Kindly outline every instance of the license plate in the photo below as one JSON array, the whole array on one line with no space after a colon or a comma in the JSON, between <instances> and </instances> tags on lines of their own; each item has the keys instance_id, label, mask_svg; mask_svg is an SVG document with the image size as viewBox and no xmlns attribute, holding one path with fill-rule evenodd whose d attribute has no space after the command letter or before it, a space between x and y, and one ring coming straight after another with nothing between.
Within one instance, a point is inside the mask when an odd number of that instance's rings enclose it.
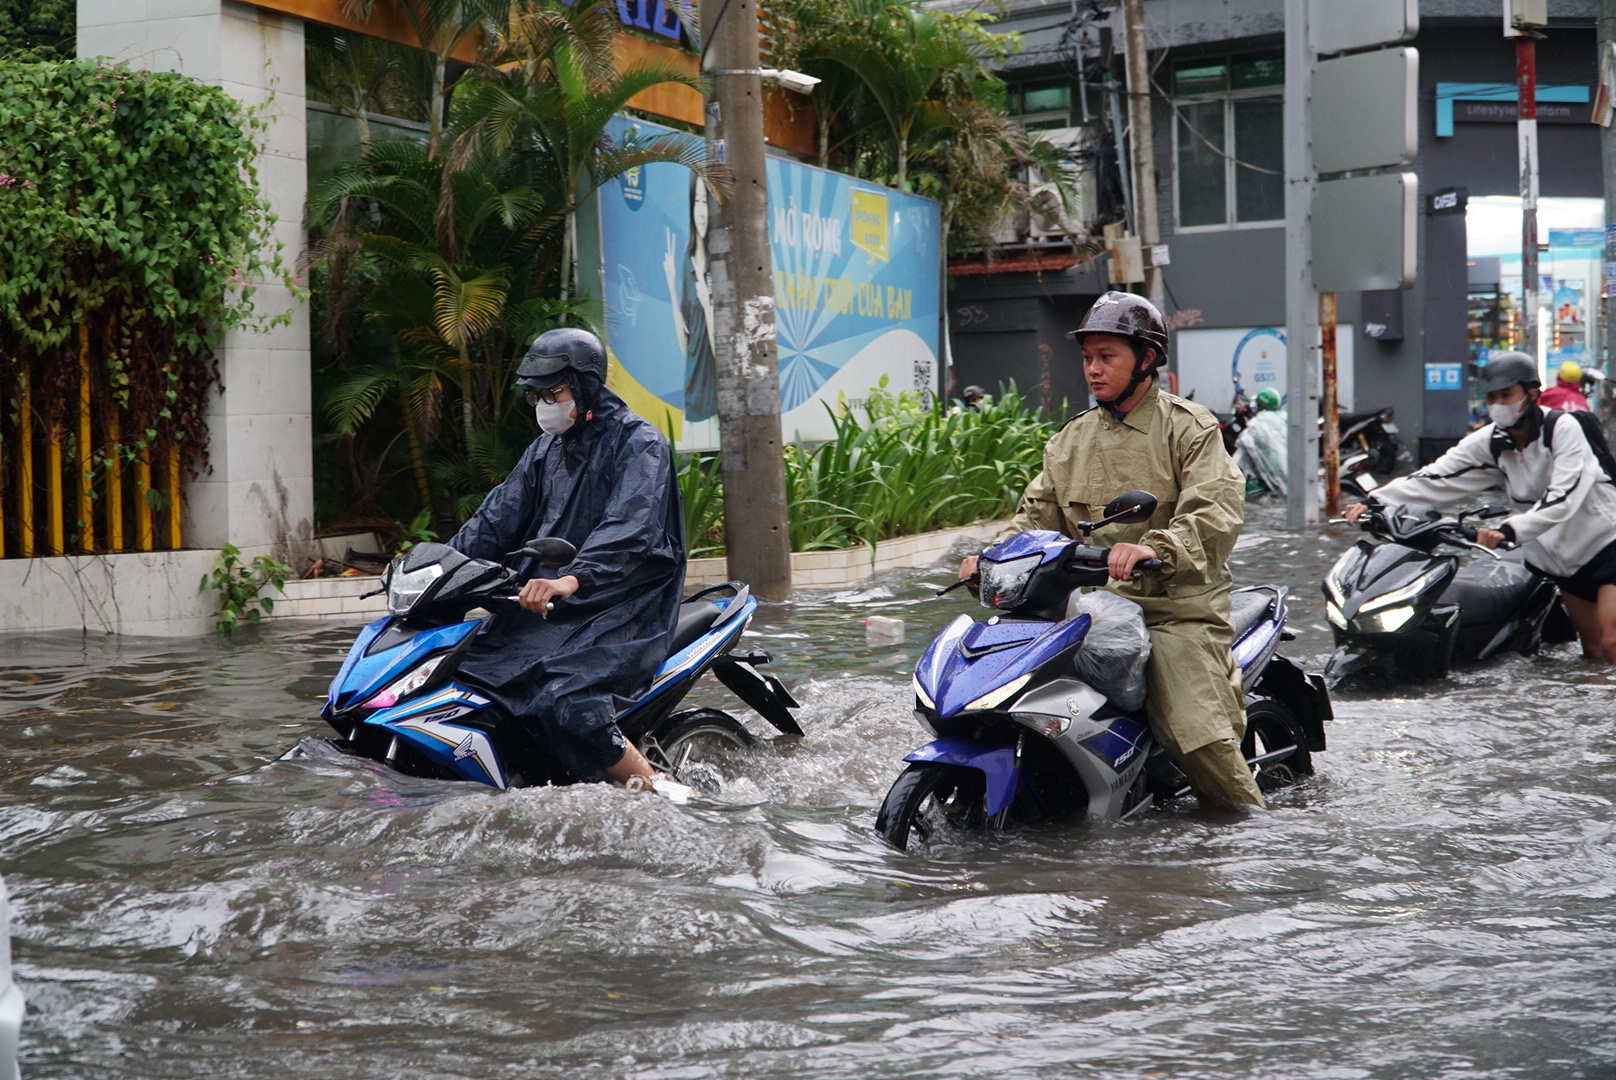
<instances>
[{"instance_id":1,"label":"license plate","mask_svg":"<svg viewBox=\"0 0 1616 1080\"><path fill-rule=\"evenodd\" d=\"M1382 427L1383 431L1389 434L1398 434L1398 429L1394 422L1387 421L1382 423Z\"/></svg>"}]
</instances>

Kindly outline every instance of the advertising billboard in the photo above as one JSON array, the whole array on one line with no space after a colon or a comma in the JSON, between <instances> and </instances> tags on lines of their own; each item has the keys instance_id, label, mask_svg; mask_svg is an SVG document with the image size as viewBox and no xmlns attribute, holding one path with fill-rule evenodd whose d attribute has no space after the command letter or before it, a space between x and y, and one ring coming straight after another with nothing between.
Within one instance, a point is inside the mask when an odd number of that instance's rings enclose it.
<instances>
[{"instance_id":1,"label":"advertising billboard","mask_svg":"<svg viewBox=\"0 0 1616 1080\"><path fill-rule=\"evenodd\" d=\"M1231 413L1234 388L1237 382L1251 401L1261 389L1275 389L1283 398L1287 393L1287 352L1283 328L1258 327L1223 329L1197 328L1178 331L1176 345L1179 392L1217 413ZM1343 410L1352 411L1355 391L1354 324L1337 324L1338 404Z\"/></svg>"},{"instance_id":2,"label":"advertising billboard","mask_svg":"<svg viewBox=\"0 0 1616 1080\"><path fill-rule=\"evenodd\" d=\"M891 390L935 390L940 316L940 213L934 201L777 157L769 157L766 167L784 437L825 440L834 434L826 406L845 402L856 407L885 375ZM716 378L706 242L713 212L710 192L683 166L659 163L630 171L599 189L600 271L613 388L638 413L673 433L680 450L717 449ZM608 130L614 142L665 134L670 130L644 121L617 118Z\"/></svg>"}]
</instances>

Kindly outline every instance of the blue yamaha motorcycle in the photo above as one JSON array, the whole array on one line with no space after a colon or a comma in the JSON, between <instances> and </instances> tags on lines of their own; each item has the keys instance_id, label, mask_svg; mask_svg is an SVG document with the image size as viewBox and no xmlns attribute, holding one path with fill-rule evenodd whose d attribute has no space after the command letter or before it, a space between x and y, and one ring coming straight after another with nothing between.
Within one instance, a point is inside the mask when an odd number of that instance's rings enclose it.
<instances>
[{"instance_id":1,"label":"blue yamaha motorcycle","mask_svg":"<svg viewBox=\"0 0 1616 1080\"><path fill-rule=\"evenodd\" d=\"M982 604L999 612L980 622L961 614L930 642L914 672L915 718L937 738L904 758L909 763L891 787L876 818L876 830L899 850L947 832L1000 830L1009 824L1087 814L1105 820L1126 820L1156 804L1189 794L1187 780L1153 738L1144 714L1144 660L1148 638L1137 606L1111 593L1079 594L1075 590L1106 585L1109 549L1090 546L1089 535L1104 524L1144 522L1158 503L1149 492L1130 491L1108 505L1103 520L1081 524L1079 541L1052 531L1026 531L987 549L969 583L977 588ZM1241 750L1264 790L1289 785L1312 773L1311 753L1326 750L1323 722L1333 715L1324 680L1275 652L1286 633L1286 588L1269 585L1237 590L1232 594L1233 651L1246 691L1247 728ZM1161 570L1160 560L1145 560L1134 575Z\"/></svg>"},{"instance_id":2,"label":"blue yamaha motorcycle","mask_svg":"<svg viewBox=\"0 0 1616 1080\"><path fill-rule=\"evenodd\" d=\"M336 747L416 776L477 782L501 789L570 781L548 750L482 688L458 676L459 664L492 614L468 619L473 612L517 611L518 575L500 563L470 558L444 544L427 542L394 559L382 577L389 615L363 628L331 685L321 715L337 732ZM756 740L738 720L718 708L675 710L697 680L709 670L742 701L785 734L803 734L791 712L799 706L779 681L756 670L771 659L765 651L734 651L758 604L744 584L730 583L703 590L682 603L669 651L649 687L615 719L621 731L660 769L676 774L695 763L751 747ZM556 567L564 566L577 555L572 543L551 538L534 541L517 553Z\"/></svg>"}]
</instances>

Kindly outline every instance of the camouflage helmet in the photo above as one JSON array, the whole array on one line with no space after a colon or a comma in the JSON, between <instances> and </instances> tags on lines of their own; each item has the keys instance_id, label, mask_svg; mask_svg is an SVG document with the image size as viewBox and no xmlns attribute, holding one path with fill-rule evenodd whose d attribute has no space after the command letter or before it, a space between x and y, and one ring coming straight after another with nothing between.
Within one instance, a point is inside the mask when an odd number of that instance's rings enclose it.
<instances>
[{"instance_id":1,"label":"camouflage helmet","mask_svg":"<svg viewBox=\"0 0 1616 1080\"><path fill-rule=\"evenodd\" d=\"M1089 334L1101 333L1125 337L1156 349L1157 357L1151 368L1164 366L1167 358L1168 342L1165 321L1159 310L1146 298L1128 292L1110 291L1101 296L1089 310L1079 328L1066 334L1069 339L1080 342Z\"/></svg>"}]
</instances>

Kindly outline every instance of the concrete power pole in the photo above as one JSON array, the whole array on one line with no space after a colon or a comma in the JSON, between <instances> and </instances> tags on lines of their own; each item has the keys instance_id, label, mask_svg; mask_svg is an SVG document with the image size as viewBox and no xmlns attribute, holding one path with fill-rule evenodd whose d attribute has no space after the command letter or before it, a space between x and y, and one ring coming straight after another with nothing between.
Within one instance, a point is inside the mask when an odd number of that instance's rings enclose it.
<instances>
[{"instance_id":1,"label":"concrete power pole","mask_svg":"<svg viewBox=\"0 0 1616 1080\"><path fill-rule=\"evenodd\" d=\"M1153 122L1146 32L1142 0L1124 0L1124 14L1126 29L1126 70L1129 94L1130 142L1136 227L1149 266L1146 270L1146 295L1159 310L1164 305L1164 289L1161 269L1153 264L1152 249L1160 244L1154 152Z\"/></svg>"},{"instance_id":2,"label":"concrete power pole","mask_svg":"<svg viewBox=\"0 0 1616 1080\"><path fill-rule=\"evenodd\" d=\"M730 578L748 583L760 599L787 600L791 590L790 548L785 490L772 263L767 218L762 85L756 0L700 0L699 13L704 39L702 69L711 81L711 97L707 100L705 130L708 159L728 166L734 177L734 196L713 211L709 242L727 559Z\"/></svg>"},{"instance_id":3,"label":"concrete power pole","mask_svg":"<svg viewBox=\"0 0 1616 1080\"><path fill-rule=\"evenodd\" d=\"M1606 236L1605 243L1606 256L1605 285L1607 294L1616 289L1616 281L1612 280L1611 269L1616 263L1616 236L1611 227L1616 221L1616 123L1601 128L1601 134ZM1602 78L1605 71L1607 58L1616 39L1616 0L1600 0L1598 11L1598 35L1600 62L1599 68ZM1613 297L1607 295L1604 306L1604 319L1601 335L1605 356L1596 358L1601 366L1608 369L1610 357L1616 356L1616 349L1611 348L1611 334L1616 325Z\"/></svg>"},{"instance_id":4,"label":"concrete power pole","mask_svg":"<svg viewBox=\"0 0 1616 1080\"><path fill-rule=\"evenodd\" d=\"M1523 295L1522 316L1523 350L1541 365L1546 343L1539 341L1540 278L1539 269L1538 221L1539 176L1536 95L1536 39L1529 32L1516 38L1516 57L1518 100L1518 156L1522 213L1522 267Z\"/></svg>"},{"instance_id":5,"label":"concrete power pole","mask_svg":"<svg viewBox=\"0 0 1616 1080\"><path fill-rule=\"evenodd\" d=\"M1285 89L1283 109L1286 236L1285 299L1287 322L1287 389L1288 449L1287 526L1294 529L1317 523L1318 403L1313 349L1318 327L1318 300L1312 272L1313 231L1312 208L1316 180L1312 147L1312 92L1314 57L1309 28L1309 0L1286 0Z\"/></svg>"}]
</instances>

